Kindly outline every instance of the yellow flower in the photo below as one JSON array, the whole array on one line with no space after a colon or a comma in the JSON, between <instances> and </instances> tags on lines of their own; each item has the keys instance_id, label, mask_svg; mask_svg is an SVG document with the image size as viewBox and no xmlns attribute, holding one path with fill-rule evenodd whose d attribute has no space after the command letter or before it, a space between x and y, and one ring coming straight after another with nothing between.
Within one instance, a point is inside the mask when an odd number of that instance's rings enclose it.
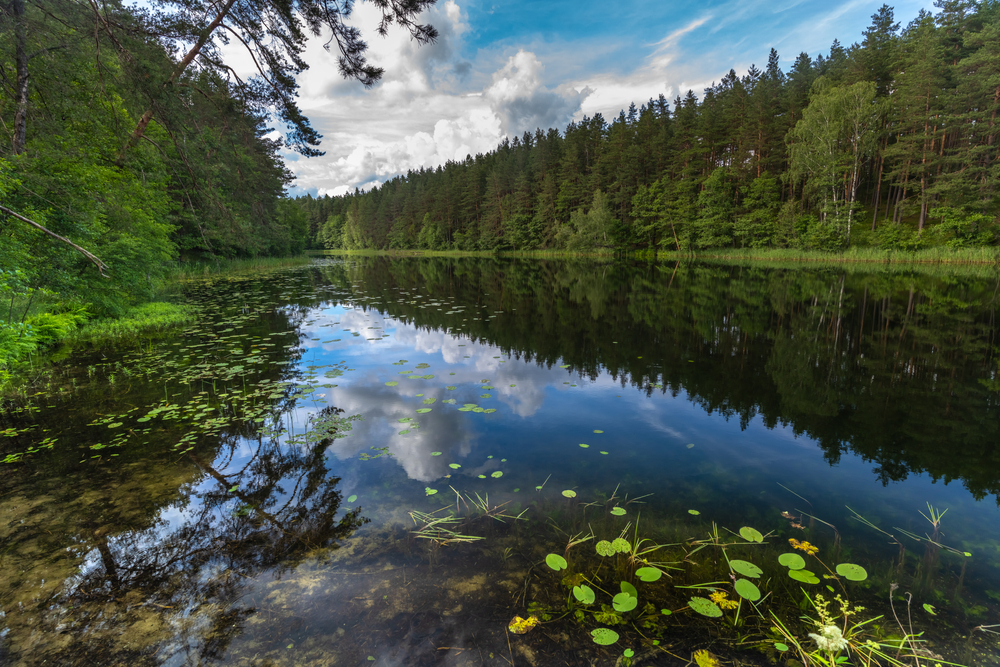
<instances>
[{"instance_id":1,"label":"yellow flower","mask_svg":"<svg viewBox=\"0 0 1000 667\"><path fill-rule=\"evenodd\" d=\"M794 549L801 550L810 555L814 555L818 554L819 548L806 541L800 542L793 538L789 538L789 543Z\"/></svg>"},{"instance_id":2,"label":"yellow flower","mask_svg":"<svg viewBox=\"0 0 1000 667\"><path fill-rule=\"evenodd\" d=\"M733 609L739 606L739 602L728 599L728 593L720 590L713 593L709 596L711 600L717 604L721 609Z\"/></svg>"}]
</instances>

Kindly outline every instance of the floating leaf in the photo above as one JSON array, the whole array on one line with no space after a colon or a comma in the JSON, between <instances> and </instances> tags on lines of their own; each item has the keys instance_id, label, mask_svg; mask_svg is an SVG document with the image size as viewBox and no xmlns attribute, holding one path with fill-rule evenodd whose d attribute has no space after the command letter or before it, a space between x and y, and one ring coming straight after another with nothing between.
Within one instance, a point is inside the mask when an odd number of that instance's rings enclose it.
<instances>
[{"instance_id":1,"label":"floating leaf","mask_svg":"<svg viewBox=\"0 0 1000 667\"><path fill-rule=\"evenodd\" d=\"M694 611L702 615L713 618L722 616L722 611L717 604L708 599L700 597L694 597L689 600L688 606Z\"/></svg>"},{"instance_id":2,"label":"floating leaf","mask_svg":"<svg viewBox=\"0 0 1000 667\"><path fill-rule=\"evenodd\" d=\"M601 645L611 645L618 641L619 637L618 633L608 628L598 628L591 631L592 638L595 643Z\"/></svg>"},{"instance_id":3,"label":"floating leaf","mask_svg":"<svg viewBox=\"0 0 1000 667\"><path fill-rule=\"evenodd\" d=\"M347 498L347 502L350 503L354 503L357 499L357 495L353 494Z\"/></svg>"},{"instance_id":4,"label":"floating leaf","mask_svg":"<svg viewBox=\"0 0 1000 667\"><path fill-rule=\"evenodd\" d=\"M397 381L389 381L384 384L387 386L396 386L400 383Z\"/></svg>"},{"instance_id":5,"label":"floating leaf","mask_svg":"<svg viewBox=\"0 0 1000 667\"><path fill-rule=\"evenodd\" d=\"M661 609L660 611L662 615L671 615L672 613L672 611L668 609Z\"/></svg>"},{"instance_id":6,"label":"floating leaf","mask_svg":"<svg viewBox=\"0 0 1000 667\"><path fill-rule=\"evenodd\" d=\"M788 572L789 577L797 581L810 584L817 584L821 581L810 571L802 569L790 569Z\"/></svg>"},{"instance_id":7,"label":"floating leaf","mask_svg":"<svg viewBox=\"0 0 1000 667\"><path fill-rule=\"evenodd\" d=\"M850 563L842 563L837 565L835 569L837 573L850 581L863 581L867 579L868 575L867 571L862 566Z\"/></svg>"},{"instance_id":8,"label":"floating leaf","mask_svg":"<svg viewBox=\"0 0 1000 667\"><path fill-rule=\"evenodd\" d=\"M526 619L524 619L519 616L515 616L509 623L508 628L510 632L518 635L525 634L538 625L540 622L538 618L534 616L530 616Z\"/></svg>"},{"instance_id":9,"label":"floating leaf","mask_svg":"<svg viewBox=\"0 0 1000 667\"><path fill-rule=\"evenodd\" d=\"M568 368L571 366L567 364L565 365L560 365L559 368L564 368L562 369Z\"/></svg>"},{"instance_id":10,"label":"floating leaf","mask_svg":"<svg viewBox=\"0 0 1000 667\"><path fill-rule=\"evenodd\" d=\"M484 474L480 474L479 473L478 478L482 479L486 479L486 475Z\"/></svg>"},{"instance_id":11,"label":"floating leaf","mask_svg":"<svg viewBox=\"0 0 1000 667\"><path fill-rule=\"evenodd\" d=\"M756 585L747 579L737 579L735 583L735 591L742 597L753 602L758 601L761 597L760 591Z\"/></svg>"},{"instance_id":12,"label":"floating leaf","mask_svg":"<svg viewBox=\"0 0 1000 667\"><path fill-rule=\"evenodd\" d=\"M491 477L495 478L499 478L503 476L503 472L498 470L499 471L494 471L491 475Z\"/></svg>"},{"instance_id":13,"label":"floating leaf","mask_svg":"<svg viewBox=\"0 0 1000 667\"><path fill-rule=\"evenodd\" d=\"M584 448L589 448L589 444L579 444L579 447Z\"/></svg>"},{"instance_id":14,"label":"floating leaf","mask_svg":"<svg viewBox=\"0 0 1000 667\"><path fill-rule=\"evenodd\" d=\"M623 651L623 656L627 658L630 658L634 656L634 651L631 649L625 649L624 653Z\"/></svg>"},{"instance_id":15,"label":"floating leaf","mask_svg":"<svg viewBox=\"0 0 1000 667\"><path fill-rule=\"evenodd\" d=\"M458 388L455 386L446 386L446 389L449 390L454 390Z\"/></svg>"},{"instance_id":16,"label":"floating leaf","mask_svg":"<svg viewBox=\"0 0 1000 667\"><path fill-rule=\"evenodd\" d=\"M562 491L562 495L568 498L574 498L578 495L577 494L574 490L569 489Z\"/></svg>"},{"instance_id":17,"label":"floating leaf","mask_svg":"<svg viewBox=\"0 0 1000 667\"><path fill-rule=\"evenodd\" d=\"M922 608L927 612L932 615L936 615L935 607L927 603L923 603Z\"/></svg>"},{"instance_id":18,"label":"floating leaf","mask_svg":"<svg viewBox=\"0 0 1000 667\"><path fill-rule=\"evenodd\" d=\"M600 555L605 557L612 556L616 553L610 541L604 540L600 540L595 546L596 552Z\"/></svg>"},{"instance_id":19,"label":"floating leaf","mask_svg":"<svg viewBox=\"0 0 1000 667\"><path fill-rule=\"evenodd\" d=\"M786 553L779 556L778 561L780 564L792 570L800 570L805 567L805 561L799 554L793 553Z\"/></svg>"},{"instance_id":20,"label":"floating leaf","mask_svg":"<svg viewBox=\"0 0 1000 667\"><path fill-rule=\"evenodd\" d=\"M622 592L630 595L637 598L638 594L637 590L631 583L622 581L620 584L620 588Z\"/></svg>"},{"instance_id":21,"label":"floating leaf","mask_svg":"<svg viewBox=\"0 0 1000 667\"><path fill-rule=\"evenodd\" d=\"M616 553L631 553L631 547L630 543L626 539L619 537L612 541L612 547Z\"/></svg>"},{"instance_id":22,"label":"floating leaf","mask_svg":"<svg viewBox=\"0 0 1000 667\"><path fill-rule=\"evenodd\" d=\"M423 414L424 413L428 413L432 411L432 408L420 408L422 409L417 409L416 412L419 413Z\"/></svg>"},{"instance_id":23,"label":"floating leaf","mask_svg":"<svg viewBox=\"0 0 1000 667\"><path fill-rule=\"evenodd\" d=\"M778 651L781 652L785 652L789 650L789 648L786 644L778 642L774 644L774 648Z\"/></svg>"},{"instance_id":24,"label":"floating leaf","mask_svg":"<svg viewBox=\"0 0 1000 667\"><path fill-rule=\"evenodd\" d=\"M623 613L631 611L636 608L638 602L637 598L623 592L614 596L613 601L613 608L617 611Z\"/></svg>"},{"instance_id":25,"label":"floating leaf","mask_svg":"<svg viewBox=\"0 0 1000 667\"><path fill-rule=\"evenodd\" d=\"M423 404L427 404L428 405L433 404L436 400L436 398L431 397L433 398L425 398L422 402Z\"/></svg>"},{"instance_id":26,"label":"floating leaf","mask_svg":"<svg viewBox=\"0 0 1000 667\"><path fill-rule=\"evenodd\" d=\"M438 491L429 487L425 487L425 492L427 496L430 496L435 494L439 492Z\"/></svg>"},{"instance_id":27,"label":"floating leaf","mask_svg":"<svg viewBox=\"0 0 1000 667\"><path fill-rule=\"evenodd\" d=\"M450 465L449 463L449 467L453 469L458 469L462 467L460 464L455 463L451 463Z\"/></svg>"},{"instance_id":28,"label":"floating leaf","mask_svg":"<svg viewBox=\"0 0 1000 667\"><path fill-rule=\"evenodd\" d=\"M601 434L605 432L602 430L595 429L593 432L596 434Z\"/></svg>"},{"instance_id":29,"label":"floating leaf","mask_svg":"<svg viewBox=\"0 0 1000 667\"><path fill-rule=\"evenodd\" d=\"M687 450L688 449L691 449L695 447L696 446L692 443L690 443L686 445Z\"/></svg>"},{"instance_id":30,"label":"floating leaf","mask_svg":"<svg viewBox=\"0 0 1000 667\"><path fill-rule=\"evenodd\" d=\"M754 542L758 543L762 542L763 538L762 534L754 528L745 526L740 529L739 533L743 538L749 542Z\"/></svg>"},{"instance_id":31,"label":"floating leaf","mask_svg":"<svg viewBox=\"0 0 1000 667\"><path fill-rule=\"evenodd\" d=\"M580 602L586 605L592 604L596 598L595 592L588 586L585 585L573 586L573 593L575 598Z\"/></svg>"},{"instance_id":32,"label":"floating leaf","mask_svg":"<svg viewBox=\"0 0 1000 667\"><path fill-rule=\"evenodd\" d=\"M741 575L753 578L758 578L762 573L761 568L747 561L734 559L729 563L732 570Z\"/></svg>"},{"instance_id":33,"label":"floating leaf","mask_svg":"<svg viewBox=\"0 0 1000 667\"><path fill-rule=\"evenodd\" d=\"M626 514L626 510L623 508L619 507L615 507L610 510L610 514L617 516L622 516Z\"/></svg>"},{"instance_id":34,"label":"floating leaf","mask_svg":"<svg viewBox=\"0 0 1000 667\"><path fill-rule=\"evenodd\" d=\"M608 452L606 451L600 451L599 453L603 455L608 455Z\"/></svg>"},{"instance_id":35,"label":"floating leaf","mask_svg":"<svg viewBox=\"0 0 1000 667\"><path fill-rule=\"evenodd\" d=\"M436 452L431 452L430 456L439 456L443 453L438 451Z\"/></svg>"},{"instance_id":36,"label":"floating leaf","mask_svg":"<svg viewBox=\"0 0 1000 667\"><path fill-rule=\"evenodd\" d=\"M548 554L545 560L547 565L552 569L558 571L568 568L568 564L565 558L557 554Z\"/></svg>"},{"instance_id":37,"label":"floating leaf","mask_svg":"<svg viewBox=\"0 0 1000 667\"><path fill-rule=\"evenodd\" d=\"M662 573L659 569L652 567L643 567L636 570L636 577L637 575L642 582L654 582L661 578Z\"/></svg>"},{"instance_id":38,"label":"floating leaf","mask_svg":"<svg viewBox=\"0 0 1000 667\"><path fill-rule=\"evenodd\" d=\"M240 487L237 485L235 485L229 489L228 492L231 493L235 492Z\"/></svg>"},{"instance_id":39,"label":"floating leaf","mask_svg":"<svg viewBox=\"0 0 1000 667\"><path fill-rule=\"evenodd\" d=\"M700 511L691 509L689 509L688 512L690 514L696 516L700 515Z\"/></svg>"}]
</instances>

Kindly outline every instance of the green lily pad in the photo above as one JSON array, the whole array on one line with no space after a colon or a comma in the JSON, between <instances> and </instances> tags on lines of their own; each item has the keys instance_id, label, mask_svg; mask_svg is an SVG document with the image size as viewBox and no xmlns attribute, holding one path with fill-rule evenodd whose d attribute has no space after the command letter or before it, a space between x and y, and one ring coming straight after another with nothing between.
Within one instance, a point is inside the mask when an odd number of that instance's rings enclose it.
<instances>
[{"instance_id":1,"label":"green lily pad","mask_svg":"<svg viewBox=\"0 0 1000 667\"><path fill-rule=\"evenodd\" d=\"M478 477L480 479L486 479L486 475L484 474L479 474Z\"/></svg>"},{"instance_id":2,"label":"green lily pad","mask_svg":"<svg viewBox=\"0 0 1000 667\"><path fill-rule=\"evenodd\" d=\"M428 405L433 404L436 400L436 398L431 397L433 398L425 398L422 402L423 404L427 404Z\"/></svg>"},{"instance_id":3,"label":"green lily pad","mask_svg":"<svg viewBox=\"0 0 1000 667\"><path fill-rule=\"evenodd\" d=\"M384 384L387 386L396 386L400 383L397 381L389 381Z\"/></svg>"},{"instance_id":4,"label":"green lily pad","mask_svg":"<svg viewBox=\"0 0 1000 667\"><path fill-rule=\"evenodd\" d=\"M579 447L584 448L589 448L589 444L579 444Z\"/></svg>"},{"instance_id":5,"label":"green lily pad","mask_svg":"<svg viewBox=\"0 0 1000 667\"><path fill-rule=\"evenodd\" d=\"M742 597L753 602L758 601L761 597L760 591L756 585L747 579L738 579L735 583L735 591Z\"/></svg>"},{"instance_id":6,"label":"green lily pad","mask_svg":"<svg viewBox=\"0 0 1000 667\"><path fill-rule=\"evenodd\" d=\"M792 570L802 570L805 566L805 561L799 554L793 553L786 553L779 556L778 561L780 564Z\"/></svg>"},{"instance_id":7,"label":"green lily pad","mask_svg":"<svg viewBox=\"0 0 1000 667\"><path fill-rule=\"evenodd\" d=\"M608 628L598 628L591 631L592 638L595 643L604 646L613 644L618 641L619 637L618 633Z\"/></svg>"},{"instance_id":8,"label":"green lily pad","mask_svg":"<svg viewBox=\"0 0 1000 667\"><path fill-rule=\"evenodd\" d=\"M923 603L922 608L928 613L932 615L936 615L935 607L927 603Z\"/></svg>"},{"instance_id":9,"label":"green lily pad","mask_svg":"<svg viewBox=\"0 0 1000 667\"><path fill-rule=\"evenodd\" d=\"M605 431L596 429L593 431L595 434L599 434L604 433L604 432Z\"/></svg>"},{"instance_id":10,"label":"green lily pad","mask_svg":"<svg viewBox=\"0 0 1000 667\"><path fill-rule=\"evenodd\" d=\"M424 413L428 413L432 411L432 408L420 408L422 409L418 409L414 412L422 414Z\"/></svg>"},{"instance_id":11,"label":"green lily pad","mask_svg":"<svg viewBox=\"0 0 1000 667\"><path fill-rule=\"evenodd\" d=\"M446 389L449 390L454 390L458 388L455 386L446 386Z\"/></svg>"},{"instance_id":12,"label":"green lily pad","mask_svg":"<svg viewBox=\"0 0 1000 667\"><path fill-rule=\"evenodd\" d=\"M643 567L636 570L636 577L637 575L642 582L654 582L661 578L662 573L659 569L652 567Z\"/></svg>"},{"instance_id":13,"label":"green lily pad","mask_svg":"<svg viewBox=\"0 0 1000 667\"><path fill-rule=\"evenodd\" d=\"M577 494L574 490L569 489L562 491L562 495L568 498L574 498L578 495Z\"/></svg>"},{"instance_id":14,"label":"green lily pad","mask_svg":"<svg viewBox=\"0 0 1000 667\"><path fill-rule=\"evenodd\" d=\"M623 516L626 514L626 510L623 508L619 507L615 507L610 510L610 514L617 516Z\"/></svg>"},{"instance_id":15,"label":"green lily pad","mask_svg":"<svg viewBox=\"0 0 1000 667\"><path fill-rule=\"evenodd\" d=\"M568 568L568 564L563 556L556 554L548 554L545 560L547 565L553 570L558 571Z\"/></svg>"},{"instance_id":16,"label":"green lily pad","mask_svg":"<svg viewBox=\"0 0 1000 667\"><path fill-rule=\"evenodd\" d=\"M439 452L431 452L430 456L439 456L443 453L438 451Z\"/></svg>"},{"instance_id":17,"label":"green lily pad","mask_svg":"<svg viewBox=\"0 0 1000 667\"><path fill-rule=\"evenodd\" d=\"M638 597L638 591L631 583L622 581L620 584L620 588L623 593L627 593L633 597Z\"/></svg>"},{"instance_id":18,"label":"green lily pad","mask_svg":"<svg viewBox=\"0 0 1000 667\"><path fill-rule=\"evenodd\" d=\"M694 597L689 600L688 606L694 611L705 616L714 618L722 616L722 611L717 604L708 599L700 597Z\"/></svg>"},{"instance_id":19,"label":"green lily pad","mask_svg":"<svg viewBox=\"0 0 1000 667\"><path fill-rule=\"evenodd\" d=\"M632 548L630 543L626 539L619 537L612 541L612 547L616 553L630 553Z\"/></svg>"},{"instance_id":20,"label":"green lily pad","mask_svg":"<svg viewBox=\"0 0 1000 667\"><path fill-rule=\"evenodd\" d=\"M453 469L458 469L462 467L460 464L455 463L451 463L450 465L449 463L449 467Z\"/></svg>"},{"instance_id":21,"label":"green lily pad","mask_svg":"<svg viewBox=\"0 0 1000 667\"><path fill-rule=\"evenodd\" d=\"M753 578L758 578L762 573L761 568L747 561L734 559L730 561L730 566L732 570L741 575Z\"/></svg>"},{"instance_id":22,"label":"green lily pad","mask_svg":"<svg viewBox=\"0 0 1000 667\"><path fill-rule=\"evenodd\" d=\"M562 369L568 368L571 366L567 364L565 365L560 365L559 368L564 368Z\"/></svg>"},{"instance_id":23,"label":"green lily pad","mask_svg":"<svg viewBox=\"0 0 1000 667\"><path fill-rule=\"evenodd\" d=\"M700 511L691 509L689 509L688 512L690 514L696 516L700 515Z\"/></svg>"},{"instance_id":24,"label":"green lily pad","mask_svg":"<svg viewBox=\"0 0 1000 667\"><path fill-rule=\"evenodd\" d=\"M357 499L357 495L352 494L347 498L347 502L350 503L354 503Z\"/></svg>"},{"instance_id":25,"label":"green lily pad","mask_svg":"<svg viewBox=\"0 0 1000 667\"><path fill-rule=\"evenodd\" d=\"M842 576L850 581L863 581L867 579L868 575L867 571L861 566L850 563L841 563L836 566L836 571L838 575Z\"/></svg>"},{"instance_id":26,"label":"green lily pad","mask_svg":"<svg viewBox=\"0 0 1000 667\"><path fill-rule=\"evenodd\" d=\"M623 613L631 611L636 608L638 602L637 598L623 592L614 596L613 601L613 608L617 611Z\"/></svg>"},{"instance_id":27,"label":"green lily pad","mask_svg":"<svg viewBox=\"0 0 1000 667\"><path fill-rule=\"evenodd\" d=\"M821 581L810 571L802 569L790 569L788 572L789 577L797 581L810 584L817 584Z\"/></svg>"},{"instance_id":28,"label":"green lily pad","mask_svg":"<svg viewBox=\"0 0 1000 667\"><path fill-rule=\"evenodd\" d=\"M583 604L588 605L594 603L596 596L594 591L587 585L573 586L573 594L576 599Z\"/></svg>"},{"instance_id":29,"label":"green lily pad","mask_svg":"<svg viewBox=\"0 0 1000 667\"><path fill-rule=\"evenodd\" d=\"M759 543L762 542L763 538L762 534L754 528L745 526L740 529L739 533L746 541Z\"/></svg>"},{"instance_id":30,"label":"green lily pad","mask_svg":"<svg viewBox=\"0 0 1000 667\"><path fill-rule=\"evenodd\" d=\"M781 652L785 652L789 650L789 648L786 644L778 642L774 644L774 648L778 651Z\"/></svg>"},{"instance_id":31,"label":"green lily pad","mask_svg":"<svg viewBox=\"0 0 1000 667\"><path fill-rule=\"evenodd\" d=\"M499 478L503 476L503 472L498 470L491 473L491 477L495 478Z\"/></svg>"},{"instance_id":32,"label":"green lily pad","mask_svg":"<svg viewBox=\"0 0 1000 667\"><path fill-rule=\"evenodd\" d=\"M605 540L601 540L595 545L595 549L598 554L605 557L612 556L616 553L610 541Z\"/></svg>"},{"instance_id":33,"label":"green lily pad","mask_svg":"<svg viewBox=\"0 0 1000 667\"><path fill-rule=\"evenodd\" d=\"M427 496L435 495L438 491L429 487L425 487L425 492Z\"/></svg>"}]
</instances>

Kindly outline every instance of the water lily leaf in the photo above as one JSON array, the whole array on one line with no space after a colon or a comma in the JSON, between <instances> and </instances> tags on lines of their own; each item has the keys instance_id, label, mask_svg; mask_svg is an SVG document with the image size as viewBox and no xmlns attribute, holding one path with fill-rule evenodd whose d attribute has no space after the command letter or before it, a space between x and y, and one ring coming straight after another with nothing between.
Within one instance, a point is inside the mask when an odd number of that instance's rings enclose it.
<instances>
[{"instance_id":1,"label":"water lily leaf","mask_svg":"<svg viewBox=\"0 0 1000 667\"><path fill-rule=\"evenodd\" d=\"M619 507L615 507L610 510L610 514L617 516L622 516L626 514L626 510L623 508Z\"/></svg>"},{"instance_id":2,"label":"water lily leaf","mask_svg":"<svg viewBox=\"0 0 1000 667\"><path fill-rule=\"evenodd\" d=\"M424 413L428 413L432 411L432 408L420 408L422 409L417 409L416 412L419 413L423 414Z\"/></svg>"},{"instance_id":3,"label":"water lily leaf","mask_svg":"<svg viewBox=\"0 0 1000 667\"><path fill-rule=\"evenodd\" d=\"M636 577L637 575L642 582L654 582L661 578L662 573L659 569L652 567L643 567L636 570Z\"/></svg>"},{"instance_id":4,"label":"water lily leaf","mask_svg":"<svg viewBox=\"0 0 1000 667\"><path fill-rule=\"evenodd\" d=\"M503 472L498 470L491 473L491 477L495 478L499 478L503 476Z\"/></svg>"},{"instance_id":5,"label":"water lily leaf","mask_svg":"<svg viewBox=\"0 0 1000 667\"><path fill-rule=\"evenodd\" d=\"M480 474L479 473L478 478L482 479L486 479L486 475L484 474Z\"/></svg>"},{"instance_id":6,"label":"water lily leaf","mask_svg":"<svg viewBox=\"0 0 1000 667\"><path fill-rule=\"evenodd\" d=\"M389 381L384 384L387 386L396 386L400 383L397 381Z\"/></svg>"},{"instance_id":7,"label":"water lily leaf","mask_svg":"<svg viewBox=\"0 0 1000 667\"><path fill-rule=\"evenodd\" d=\"M738 579L735 583L735 589L738 594L745 599L755 602L761 598L761 594L760 591L756 585L747 579Z\"/></svg>"},{"instance_id":8,"label":"water lily leaf","mask_svg":"<svg viewBox=\"0 0 1000 667\"><path fill-rule=\"evenodd\" d=\"M600 451L599 453L603 455L608 455L608 452L606 451Z\"/></svg>"},{"instance_id":9,"label":"water lily leaf","mask_svg":"<svg viewBox=\"0 0 1000 667\"><path fill-rule=\"evenodd\" d=\"M443 453L438 451L436 452L431 452L430 456L439 456Z\"/></svg>"},{"instance_id":10,"label":"water lily leaf","mask_svg":"<svg viewBox=\"0 0 1000 667\"><path fill-rule=\"evenodd\" d=\"M604 540L600 540L595 546L596 552L600 555L605 557L612 556L616 553L610 541Z\"/></svg>"},{"instance_id":11,"label":"water lily leaf","mask_svg":"<svg viewBox=\"0 0 1000 667\"><path fill-rule=\"evenodd\" d=\"M927 603L923 603L922 608L927 612L932 615L936 615L935 607Z\"/></svg>"},{"instance_id":12,"label":"water lily leaf","mask_svg":"<svg viewBox=\"0 0 1000 667\"><path fill-rule=\"evenodd\" d=\"M789 650L789 648L786 644L778 642L774 644L774 648L778 651L781 652L785 652Z\"/></svg>"},{"instance_id":13,"label":"water lily leaf","mask_svg":"<svg viewBox=\"0 0 1000 667\"><path fill-rule=\"evenodd\" d=\"M762 574L761 568L747 561L734 559L730 561L730 566L733 571L746 577L757 578Z\"/></svg>"},{"instance_id":14,"label":"water lily leaf","mask_svg":"<svg viewBox=\"0 0 1000 667\"><path fill-rule=\"evenodd\" d=\"M611 645L618 641L619 637L618 633L608 628L598 628L591 631L592 638L595 643L601 645Z\"/></svg>"},{"instance_id":15,"label":"water lily leaf","mask_svg":"<svg viewBox=\"0 0 1000 667\"><path fill-rule=\"evenodd\" d=\"M627 658L630 658L634 656L634 651L631 649L625 649L624 653L623 651L623 656Z\"/></svg>"},{"instance_id":16,"label":"water lily leaf","mask_svg":"<svg viewBox=\"0 0 1000 667\"><path fill-rule=\"evenodd\" d=\"M436 402L436 398L430 397L432 398L426 398L421 402L424 404L428 405L432 404Z\"/></svg>"},{"instance_id":17,"label":"water lily leaf","mask_svg":"<svg viewBox=\"0 0 1000 667\"><path fill-rule=\"evenodd\" d=\"M589 448L589 444L580 444L578 445L582 448Z\"/></svg>"},{"instance_id":18,"label":"water lily leaf","mask_svg":"<svg viewBox=\"0 0 1000 667\"><path fill-rule=\"evenodd\" d=\"M562 491L562 495L568 498L574 498L578 495L577 494L574 490L569 489Z\"/></svg>"},{"instance_id":19,"label":"water lily leaf","mask_svg":"<svg viewBox=\"0 0 1000 667\"><path fill-rule=\"evenodd\" d=\"M605 432L602 430L596 429L593 432L596 434L600 434Z\"/></svg>"},{"instance_id":20,"label":"water lily leaf","mask_svg":"<svg viewBox=\"0 0 1000 667\"><path fill-rule=\"evenodd\" d=\"M354 503L357 499L357 495L353 494L347 498L347 502L350 503Z\"/></svg>"},{"instance_id":21,"label":"water lily leaf","mask_svg":"<svg viewBox=\"0 0 1000 667\"><path fill-rule=\"evenodd\" d=\"M799 554L793 553L786 553L779 556L778 561L780 564L792 570L802 570L805 566L805 561Z\"/></svg>"},{"instance_id":22,"label":"water lily leaf","mask_svg":"<svg viewBox=\"0 0 1000 667\"><path fill-rule=\"evenodd\" d=\"M763 538L762 534L754 528L745 526L740 529L739 533L746 541L759 543L762 542Z\"/></svg>"},{"instance_id":23,"label":"water lily leaf","mask_svg":"<svg viewBox=\"0 0 1000 667\"><path fill-rule=\"evenodd\" d=\"M425 487L425 492L427 496L430 496L435 494L439 492L438 491L429 487Z\"/></svg>"},{"instance_id":24,"label":"water lily leaf","mask_svg":"<svg viewBox=\"0 0 1000 667\"><path fill-rule=\"evenodd\" d=\"M449 390L454 390L458 388L455 386L446 386L446 389Z\"/></svg>"},{"instance_id":25,"label":"water lily leaf","mask_svg":"<svg viewBox=\"0 0 1000 667\"><path fill-rule=\"evenodd\" d=\"M713 618L722 616L722 611L717 604L708 599L699 597L694 597L689 600L688 606L694 611L702 615Z\"/></svg>"},{"instance_id":26,"label":"water lily leaf","mask_svg":"<svg viewBox=\"0 0 1000 667\"><path fill-rule=\"evenodd\" d=\"M660 611L662 615L671 615L672 613L672 611L668 609L661 609Z\"/></svg>"},{"instance_id":27,"label":"water lily leaf","mask_svg":"<svg viewBox=\"0 0 1000 667\"><path fill-rule=\"evenodd\" d=\"M696 516L700 515L700 511L691 509L689 509L688 512L690 514Z\"/></svg>"},{"instance_id":28,"label":"water lily leaf","mask_svg":"<svg viewBox=\"0 0 1000 667\"><path fill-rule=\"evenodd\" d=\"M623 592L614 596L613 601L613 608L617 611L623 613L631 611L637 606L638 602L637 598Z\"/></svg>"},{"instance_id":29,"label":"water lily leaf","mask_svg":"<svg viewBox=\"0 0 1000 667\"><path fill-rule=\"evenodd\" d=\"M548 554L545 560L547 565L553 570L558 571L568 568L568 564L563 556L556 554Z\"/></svg>"},{"instance_id":30,"label":"water lily leaf","mask_svg":"<svg viewBox=\"0 0 1000 667\"><path fill-rule=\"evenodd\" d=\"M630 595L637 598L638 594L637 590L631 583L622 581L620 584L620 588L622 592Z\"/></svg>"},{"instance_id":31,"label":"water lily leaf","mask_svg":"<svg viewBox=\"0 0 1000 667\"><path fill-rule=\"evenodd\" d=\"M511 633L518 634L525 634L538 625L540 622L538 618L534 616L530 616L526 619L524 619L519 616L515 616L509 623L508 628Z\"/></svg>"},{"instance_id":32,"label":"water lily leaf","mask_svg":"<svg viewBox=\"0 0 1000 667\"><path fill-rule=\"evenodd\" d=\"M835 569L837 573L850 581L863 581L867 579L868 575L867 571L862 566L850 563L842 563L837 565Z\"/></svg>"},{"instance_id":33,"label":"water lily leaf","mask_svg":"<svg viewBox=\"0 0 1000 667\"><path fill-rule=\"evenodd\" d=\"M576 599L583 604L588 605L594 603L596 596L594 591L587 585L573 586L573 594Z\"/></svg>"},{"instance_id":34,"label":"water lily leaf","mask_svg":"<svg viewBox=\"0 0 1000 667\"><path fill-rule=\"evenodd\" d=\"M234 486L230 488L228 492L231 493L235 492L239 487L238 485L234 485Z\"/></svg>"},{"instance_id":35,"label":"water lily leaf","mask_svg":"<svg viewBox=\"0 0 1000 667\"><path fill-rule=\"evenodd\" d=\"M612 547L616 553L631 553L631 547L630 543L626 539L619 537L612 541Z\"/></svg>"},{"instance_id":36,"label":"water lily leaf","mask_svg":"<svg viewBox=\"0 0 1000 667\"><path fill-rule=\"evenodd\" d=\"M565 365L560 365L559 368L564 368L562 369L568 368L571 366L568 364Z\"/></svg>"},{"instance_id":37,"label":"water lily leaf","mask_svg":"<svg viewBox=\"0 0 1000 667\"><path fill-rule=\"evenodd\" d=\"M810 571L802 569L792 569L788 571L789 577L797 581L810 584L817 584L821 581Z\"/></svg>"}]
</instances>

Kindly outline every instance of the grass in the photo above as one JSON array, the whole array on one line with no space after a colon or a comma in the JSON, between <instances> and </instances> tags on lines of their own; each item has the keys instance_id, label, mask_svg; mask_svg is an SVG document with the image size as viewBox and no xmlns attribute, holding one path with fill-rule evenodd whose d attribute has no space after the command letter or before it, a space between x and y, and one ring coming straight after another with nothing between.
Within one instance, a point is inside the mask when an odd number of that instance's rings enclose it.
<instances>
[{"instance_id":1,"label":"grass","mask_svg":"<svg viewBox=\"0 0 1000 667\"><path fill-rule=\"evenodd\" d=\"M133 341L139 338L160 332L193 321L196 316L195 309L189 306L164 302L149 302L134 307L118 318L106 318L90 322L68 336L65 341L70 343L79 342L93 343L99 345Z\"/></svg>"}]
</instances>

